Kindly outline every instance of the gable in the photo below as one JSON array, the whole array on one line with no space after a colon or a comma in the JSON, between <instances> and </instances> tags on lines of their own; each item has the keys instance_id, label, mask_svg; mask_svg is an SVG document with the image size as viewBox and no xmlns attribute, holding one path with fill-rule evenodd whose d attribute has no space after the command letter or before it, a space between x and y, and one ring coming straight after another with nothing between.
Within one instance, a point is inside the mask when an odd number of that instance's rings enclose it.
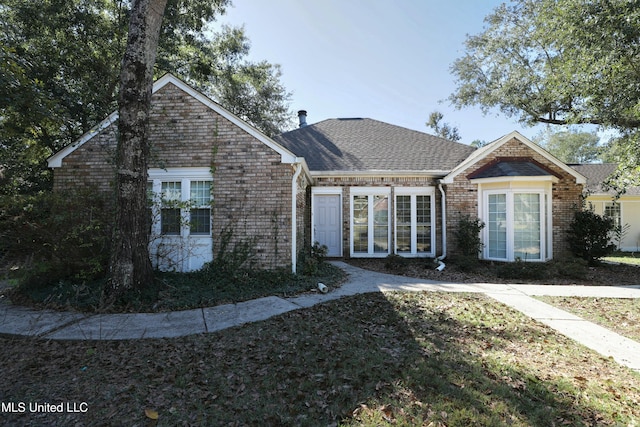
<instances>
[{"instance_id":1,"label":"gable","mask_svg":"<svg viewBox=\"0 0 640 427\"><path fill-rule=\"evenodd\" d=\"M176 77L170 74L166 74L156 81L153 86L153 95L167 86L173 85L206 108L227 120L244 132L245 132L278 154L282 163L298 163L302 161L294 155L294 154L274 141L252 126L248 124L209 98L194 89ZM52 168L60 168L64 159L86 143L91 140L110 126L115 124L118 119L118 112L116 111L109 115L108 117L86 133L75 142L62 149L48 159L48 166Z\"/></svg>"},{"instance_id":2,"label":"gable","mask_svg":"<svg viewBox=\"0 0 640 427\"><path fill-rule=\"evenodd\" d=\"M573 178L577 184L586 184L586 178L578 172L561 161L542 148L525 137L518 132L515 131L477 150L453 169L442 181L445 184L451 184L458 175L467 174L477 179L481 177L473 175L481 172L476 171L485 168L493 168L491 174L503 173L495 176L543 176L544 174L536 169L541 168L549 174L559 178L558 171L567 174ZM504 173L510 169L512 175ZM524 175L527 173L533 173L533 175Z\"/></svg>"}]
</instances>

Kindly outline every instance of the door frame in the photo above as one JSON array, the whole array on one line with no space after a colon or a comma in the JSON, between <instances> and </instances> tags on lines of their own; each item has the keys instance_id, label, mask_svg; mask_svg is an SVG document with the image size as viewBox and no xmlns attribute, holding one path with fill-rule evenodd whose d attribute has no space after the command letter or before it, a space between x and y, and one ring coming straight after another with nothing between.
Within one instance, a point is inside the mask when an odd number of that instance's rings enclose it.
<instances>
[{"instance_id":1,"label":"door frame","mask_svg":"<svg viewBox=\"0 0 640 427\"><path fill-rule=\"evenodd\" d=\"M316 241L315 236L315 215L315 195L330 195L339 196L338 222L339 226L339 254L335 257L343 257L343 227L343 191L342 187L312 187L311 196L311 245Z\"/></svg>"}]
</instances>

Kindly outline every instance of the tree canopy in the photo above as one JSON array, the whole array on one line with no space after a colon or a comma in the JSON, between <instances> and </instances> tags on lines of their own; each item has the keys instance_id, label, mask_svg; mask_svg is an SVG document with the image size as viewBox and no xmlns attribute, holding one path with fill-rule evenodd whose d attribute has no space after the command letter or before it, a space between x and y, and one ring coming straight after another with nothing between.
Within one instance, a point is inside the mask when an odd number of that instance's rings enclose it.
<instances>
[{"instance_id":1,"label":"tree canopy","mask_svg":"<svg viewBox=\"0 0 640 427\"><path fill-rule=\"evenodd\" d=\"M120 66L126 43L131 2L123 0L1 0L0 9L0 194L35 191L48 187L49 177L45 160L49 155L70 143L115 110ZM217 32L211 31L213 22L229 4L229 0L168 0L161 31L155 74L174 73L214 98L225 107L270 136L294 126L294 114L289 109L290 95L280 82L281 72L279 67L266 61L248 61L250 44L242 28L226 27Z\"/></svg>"},{"instance_id":2,"label":"tree canopy","mask_svg":"<svg viewBox=\"0 0 640 427\"><path fill-rule=\"evenodd\" d=\"M581 0L518 0L510 4L503 4L485 19L486 27L481 34L469 36L466 41L466 53L451 66L458 87L449 99L458 107L478 105L486 111L496 108L508 116L515 116L523 123L576 124L595 124L626 130L640 127L640 70L637 66L640 59L640 0L585 1Z\"/></svg>"},{"instance_id":3,"label":"tree canopy","mask_svg":"<svg viewBox=\"0 0 640 427\"><path fill-rule=\"evenodd\" d=\"M480 34L467 36L464 55L456 60L451 67L456 83L456 89L449 99L457 108L480 106L485 113L495 109L526 124L546 123L552 125L591 124L618 131L621 136L613 141L608 160L618 162L619 170L612 184L620 190L627 186L640 184L640 67L640 0L618 0L596 1L574 0L515 0L508 4L502 4L485 18L486 27Z\"/></svg>"},{"instance_id":4,"label":"tree canopy","mask_svg":"<svg viewBox=\"0 0 640 427\"><path fill-rule=\"evenodd\" d=\"M428 127L432 128L437 135L444 138L454 141L460 141L461 137L459 134L458 128L454 126L453 127L447 123L441 123L444 117L442 113L438 111L433 111L430 115L428 121L424 124Z\"/></svg>"},{"instance_id":5,"label":"tree canopy","mask_svg":"<svg viewBox=\"0 0 640 427\"><path fill-rule=\"evenodd\" d=\"M535 142L539 144L556 157L562 161L569 164L576 164L593 163L601 160L606 148L598 146L600 139L596 133L590 132L584 132L576 130L563 130L555 133L548 128Z\"/></svg>"}]
</instances>

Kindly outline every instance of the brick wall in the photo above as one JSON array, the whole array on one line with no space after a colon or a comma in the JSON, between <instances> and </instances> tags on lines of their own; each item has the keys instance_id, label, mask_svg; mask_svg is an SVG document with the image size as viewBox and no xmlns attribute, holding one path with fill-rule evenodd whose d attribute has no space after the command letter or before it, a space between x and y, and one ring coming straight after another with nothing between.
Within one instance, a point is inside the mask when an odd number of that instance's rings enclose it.
<instances>
[{"instance_id":1,"label":"brick wall","mask_svg":"<svg viewBox=\"0 0 640 427\"><path fill-rule=\"evenodd\" d=\"M291 252L291 182L293 170L291 165L281 163L280 155L249 134L172 84L168 84L153 95L150 128L151 153L149 168L199 167L214 167L213 188L212 231L214 242L214 255L217 249L216 242L221 231L227 227L232 227L237 241L254 238L258 257L258 264L262 267L273 268L289 265ZM117 125L113 124L63 159L62 167L54 170L54 189L94 186L107 194L113 195L113 161L115 149ZM298 223L303 224L304 217L302 212Z\"/></svg>"},{"instance_id":2,"label":"brick wall","mask_svg":"<svg viewBox=\"0 0 640 427\"><path fill-rule=\"evenodd\" d=\"M342 244L343 248L343 256L349 259L350 249L350 187L391 187L390 210L391 208L391 240L390 253L393 253L393 248L395 248L394 235L393 231L395 227L394 208L395 198L394 187L436 187L435 192L436 238L436 254L441 255L441 210L440 193L437 188L437 179L429 177L332 177L330 178L316 178L313 186L320 187L343 187L342 200L343 240Z\"/></svg>"},{"instance_id":3,"label":"brick wall","mask_svg":"<svg viewBox=\"0 0 640 427\"><path fill-rule=\"evenodd\" d=\"M498 157L530 157L554 172L560 177L558 182L552 185L553 247L554 258L569 252L566 240L566 231L576 209L581 207L582 185L576 184L575 177L565 172L547 159L529 148L514 137L489 155L455 177L454 182L445 186L447 201L447 221L448 237L447 242L449 254L455 255L457 251L455 239L452 232L463 215L470 214L474 218L478 216L478 189L476 184L469 181L466 177Z\"/></svg>"}]
</instances>

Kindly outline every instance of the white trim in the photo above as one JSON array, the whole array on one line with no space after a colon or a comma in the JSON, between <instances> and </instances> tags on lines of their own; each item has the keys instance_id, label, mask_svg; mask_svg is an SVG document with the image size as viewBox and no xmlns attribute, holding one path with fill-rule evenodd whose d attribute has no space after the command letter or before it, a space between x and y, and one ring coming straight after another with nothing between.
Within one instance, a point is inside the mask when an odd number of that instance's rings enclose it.
<instances>
[{"instance_id":1,"label":"white trim","mask_svg":"<svg viewBox=\"0 0 640 427\"><path fill-rule=\"evenodd\" d=\"M354 258L382 258L387 256L392 253L391 246L391 234L392 230L391 223L391 205L392 201L391 192L391 187L350 187L350 240L349 244L350 252L350 256ZM366 253L360 252L354 252L354 196L367 196L369 201L368 205L367 226L367 240L368 248ZM375 247L374 208L372 200L375 195L387 196L387 251L375 253Z\"/></svg>"},{"instance_id":2,"label":"white trim","mask_svg":"<svg viewBox=\"0 0 640 427\"><path fill-rule=\"evenodd\" d=\"M295 171L292 177L291 192L291 257L292 273L297 274L297 181L299 176L303 169L302 163L295 163Z\"/></svg>"},{"instance_id":3,"label":"white trim","mask_svg":"<svg viewBox=\"0 0 640 427\"><path fill-rule=\"evenodd\" d=\"M336 178L343 177L423 177L442 178L450 171L446 170L435 170L431 171L425 170L417 170L413 171L409 170L396 171L384 170L348 171L321 171L313 170L309 172L315 177L332 177Z\"/></svg>"},{"instance_id":4,"label":"white trim","mask_svg":"<svg viewBox=\"0 0 640 427\"><path fill-rule=\"evenodd\" d=\"M581 174L561 161L551 154L518 132L514 131L474 151L466 160L459 164L447 175L441 180L445 184L453 183L454 178L496 150L509 141L515 138L530 149L544 157L562 170L575 178L577 184L586 184L586 178Z\"/></svg>"},{"instance_id":5,"label":"white trim","mask_svg":"<svg viewBox=\"0 0 640 427\"><path fill-rule=\"evenodd\" d=\"M393 253L405 257L435 257L436 232L435 213L435 187L396 187L394 190L393 234L394 238ZM411 234L411 250L408 252L398 252L398 243L397 232L398 228L397 215L397 196L410 196L411 222L410 226ZM430 196L430 203L429 207L430 213L430 246L431 250L428 252L417 252L417 202L416 195Z\"/></svg>"},{"instance_id":6,"label":"white trim","mask_svg":"<svg viewBox=\"0 0 640 427\"><path fill-rule=\"evenodd\" d=\"M156 179L165 180L185 178L196 180L200 179L203 180L212 180L212 177L210 168L204 167L183 167L179 168L169 168L165 169L157 168L148 168L148 175L149 179Z\"/></svg>"},{"instance_id":7,"label":"white trim","mask_svg":"<svg viewBox=\"0 0 640 427\"><path fill-rule=\"evenodd\" d=\"M173 75L168 73L159 78L153 85L152 93L155 93L169 84L172 84L246 132L270 148L280 154L282 163L294 164L299 162L298 158L291 152L217 103ZM48 166L52 168L61 167L63 159L85 143L90 140L118 119L118 111L115 111L99 124L81 137L75 142L52 156L48 160Z\"/></svg>"},{"instance_id":8,"label":"white trim","mask_svg":"<svg viewBox=\"0 0 640 427\"><path fill-rule=\"evenodd\" d=\"M312 195L319 194L340 194L342 197L343 191L343 187L335 186L331 186L333 187L312 187L311 189Z\"/></svg>"},{"instance_id":9,"label":"white trim","mask_svg":"<svg viewBox=\"0 0 640 427\"><path fill-rule=\"evenodd\" d=\"M103 131L105 129L118 120L118 112L116 111L111 114L97 125L83 135L75 142L67 146L47 159L49 169L50 168L57 168L62 166L62 160L86 142Z\"/></svg>"},{"instance_id":10,"label":"white trim","mask_svg":"<svg viewBox=\"0 0 640 427\"><path fill-rule=\"evenodd\" d=\"M553 237L552 230L553 230L551 202L551 184L547 183L544 187L534 187L507 185L500 187L478 188L478 210L480 218L487 225L481 232L482 242L484 243L482 254L483 259L498 261L514 261L514 239L515 233L513 227L514 216L513 205L513 198L514 194L538 194L540 206L540 258L525 260L532 262L543 262L552 259L553 255ZM506 210L506 258L497 258L489 256L489 229L488 196L497 194L505 194Z\"/></svg>"},{"instance_id":11,"label":"white trim","mask_svg":"<svg viewBox=\"0 0 640 427\"><path fill-rule=\"evenodd\" d=\"M191 233L189 222L191 217L189 209L182 208L180 214L183 221L178 234L161 234L161 212L162 206L155 202L151 208L154 221L151 225L153 239L149 242L149 250L154 267L164 270L190 271L200 268L203 264L212 260L213 256L213 209L210 208L210 225L208 233ZM180 182L180 202L186 202L190 201L191 183L195 181L205 181L214 182L209 168L177 168L163 169L153 168L148 171L148 182L151 182L152 190L155 195L162 194L162 182Z\"/></svg>"}]
</instances>

